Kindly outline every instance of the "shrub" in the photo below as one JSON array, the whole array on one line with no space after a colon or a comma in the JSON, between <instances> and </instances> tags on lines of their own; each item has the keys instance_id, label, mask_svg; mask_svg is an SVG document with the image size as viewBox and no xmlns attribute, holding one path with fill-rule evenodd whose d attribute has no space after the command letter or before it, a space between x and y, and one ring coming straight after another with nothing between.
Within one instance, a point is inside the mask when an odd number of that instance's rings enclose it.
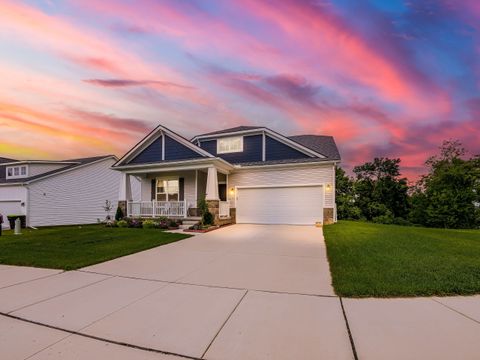
<instances>
[{"instance_id":1,"label":"shrub","mask_svg":"<svg viewBox=\"0 0 480 360\"><path fill-rule=\"evenodd\" d=\"M172 219L172 220L169 221L168 227L174 228L178 227L178 225L176 221Z\"/></svg>"},{"instance_id":2,"label":"shrub","mask_svg":"<svg viewBox=\"0 0 480 360\"><path fill-rule=\"evenodd\" d=\"M119 207L118 206L116 212L115 216L115 220L118 221L123 219L124 218L124 214L122 209Z\"/></svg>"},{"instance_id":3,"label":"shrub","mask_svg":"<svg viewBox=\"0 0 480 360\"><path fill-rule=\"evenodd\" d=\"M125 220L120 220L116 223L119 228L127 228L129 225L127 221Z\"/></svg>"},{"instance_id":4,"label":"shrub","mask_svg":"<svg viewBox=\"0 0 480 360\"><path fill-rule=\"evenodd\" d=\"M204 213L202 217L202 221L203 225L212 225L214 221L214 219L213 215L209 212L208 211Z\"/></svg>"},{"instance_id":5,"label":"shrub","mask_svg":"<svg viewBox=\"0 0 480 360\"><path fill-rule=\"evenodd\" d=\"M378 216L373 218L372 221L375 223L388 224L392 224L394 221L394 219L390 212L389 214L383 215Z\"/></svg>"},{"instance_id":6,"label":"shrub","mask_svg":"<svg viewBox=\"0 0 480 360\"><path fill-rule=\"evenodd\" d=\"M128 220L127 219L129 227L134 228L142 228L143 224L143 221L141 219L137 219L133 218Z\"/></svg>"},{"instance_id":7,"label":"shrub","mask_svg":"<svg viewBox=\"0 0 480 360\"><path fill-rule=\"evenodd\" d=\"M412 223L405 219L401 217L397 217L393 219L393 224L397 225L406 226L411 226L412 224Z\"/></svg>"},{"instance_id":8,"label":"shrub","mask_svg":"<svg viewBox=\"0 0 480 360\"><path fill-rule=\"evenodd\" d=\"M145 229L153 229L157 227L157 223L155 221L151 220L145 220L144 222L143 220L142 227Z\"/></svg>"}]
</instances>

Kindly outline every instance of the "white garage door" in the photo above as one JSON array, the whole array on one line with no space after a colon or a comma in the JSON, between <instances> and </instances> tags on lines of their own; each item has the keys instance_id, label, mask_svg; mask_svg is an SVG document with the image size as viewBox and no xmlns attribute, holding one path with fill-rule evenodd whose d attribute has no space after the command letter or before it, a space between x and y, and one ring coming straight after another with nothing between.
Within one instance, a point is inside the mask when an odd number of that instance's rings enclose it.
<instances>
[{"instance_id":1,"label":"white garage door","mask_svg":"<svg viewBox=\"0 0 480 360\"><path fill-rule=\"evenodd\" d=\"M278 224L312 225L318 222L323 222L323 186L296 186L294 187L259 187L239 188L237 192L236 211L237 223Z\"/></svg>"},{"instance_id":2,"label":"white garage door","mask_svg":"<svg viewBox=\"0 0 480 360\"><path fill-rule=\"evenodd\" d=\"M4 222L3 225L4 228L9 228L8 219L7 220L7 215L17 215L22 214L21 203L21 201L0 201L0 213L1 215L2 213Z\"/></svg>"}]
</instances>

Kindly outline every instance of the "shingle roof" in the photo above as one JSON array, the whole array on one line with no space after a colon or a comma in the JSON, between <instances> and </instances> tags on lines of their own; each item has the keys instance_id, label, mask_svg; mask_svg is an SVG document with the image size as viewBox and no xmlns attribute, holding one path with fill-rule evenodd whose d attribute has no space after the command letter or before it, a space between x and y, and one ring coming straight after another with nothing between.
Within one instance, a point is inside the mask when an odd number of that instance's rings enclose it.
<instances>
[{"instance_id":1,"label":"shingle roof","mask_svg":"<svg viewBox=\"0 0 480 360\"><path fill-rule=\"evenodd\" d=\"M103 155L105 156L100 156L83 158L64 160L58 162L75 162L75 164L68 165L64 167L40 174L33 176L25 178L13 179L0 178L0 184L5 183L11 184L28 182L47 176L70 169L77 167L103 159L114 156L112 155Z\"/></svg>"},{"instance_id":2,"label":"shingle roof","mask_svg":"<svg viewBox=\"0 0 480 360\"><path fill-rule=\"evenodd\" d=\"M18 160L2 157L0 157L0 164L3 163L14 162Z\"/></svg>"},{"instance_id":3,"label":"shingle roof","mask_svg":"<svg viewBox=\"0 0 480 360\"><path fill-rule=\"evenodd\" d=\"M250 130L261 129L265 127L255 126L238 126L236 127L230 128L212 132L208 133L201 134L194 137L204 136L221 134L233 132L237 132Z\"/></svg>"},{"instance_id":4,"label":"shingle roof","mask_svg":"<svg viewBox=\"0 0 480 360\"><path fill-rule=\"evenodd\" d=\"M298 135L287 137L290 139L327 157L327 160L340 160L341 158L340 154L337 147L334 139L332 136L316 135Z\"/></svg>"}]
</instances>

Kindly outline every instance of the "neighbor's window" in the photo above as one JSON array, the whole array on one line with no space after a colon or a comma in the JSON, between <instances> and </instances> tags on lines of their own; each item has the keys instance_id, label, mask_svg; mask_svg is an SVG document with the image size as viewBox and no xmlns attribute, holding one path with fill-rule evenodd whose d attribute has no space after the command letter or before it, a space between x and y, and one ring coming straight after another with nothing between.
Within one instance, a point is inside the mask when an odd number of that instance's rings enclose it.
<instances>
[{"instance_id":1,"label":"neighbor's window","mask_svg":"<svg viewBox=\"0 0 480 360\"><path fill-rule=\"evenodd\" d=\"M7 174L9 177L13 176L13 168L7 168Z\"/></svg>"},{"instance_id":2,"label":"neighbor's window","mask_svg":"<svg viewBox=\"0 0 480 360\"><path fill-rule=\"evenodd\" d=\"M22 166L20 169L20 174L23 175L21 176L26 175L26 166Z\"/></svg>"},{"instance_id":3,"label":"neighbor's window","mask_svg":"<svg viewBox=\"0 0 480 360\"><path fill-rule=\"evenodd\" d=\"M19 167L15 167L14 170L14 176L18 176L19 174Z\"/></svg>"},{"instance_id":4,"label":"neighbor's window","mask_svg":"<svg viewBox=\"0 0 480 360\"><path fill-rule=\"evenodd\" d=\"M221 154L222 153L226 153L239 152L243 151L243 137L230 137L226 138L222 138L217 140L217 153Z\"/></svg>"},{"instance_id":5,"label":"neighbor's window","mask_svg":"<svg viewBox=\"0 0 480 360\"><path fill-rule=\"evenodd\" d=\"M179 201L179 179L157 179L156 190L156 201Z\"/></svg>"}]
</instances>

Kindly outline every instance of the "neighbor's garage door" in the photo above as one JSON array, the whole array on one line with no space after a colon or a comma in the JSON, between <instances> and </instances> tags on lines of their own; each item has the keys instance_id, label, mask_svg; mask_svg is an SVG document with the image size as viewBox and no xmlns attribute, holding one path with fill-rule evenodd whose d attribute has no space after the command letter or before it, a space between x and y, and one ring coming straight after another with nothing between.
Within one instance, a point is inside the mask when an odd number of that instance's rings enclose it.
<instances>
[{"instance_id":1,"label":"neighbor's garage door","mask_svg":"<svg viewBox=\"0 0 480 360\"><path fill-rule=\"evenodd\" d=\"M0 201L0 213L1 215L2 213L4 222L3 225L4 228L8 228L9 226L7 218L7 215L17 215L22 214L21 205L21 201Z\"/></svg>"},{"instance_id":2,"label":"neighbor's garage door","mask_svg":"<svg viewBox=\"0 0 480 360\"><path fill-rule=\"evenodd\" d=\"M278 224L287 224L312 225L318 222L323 222L323 186L295 186L293 187L258 187L238 188L237 192L236 211L237 223Z\"/></svg>"}]
</instances>

